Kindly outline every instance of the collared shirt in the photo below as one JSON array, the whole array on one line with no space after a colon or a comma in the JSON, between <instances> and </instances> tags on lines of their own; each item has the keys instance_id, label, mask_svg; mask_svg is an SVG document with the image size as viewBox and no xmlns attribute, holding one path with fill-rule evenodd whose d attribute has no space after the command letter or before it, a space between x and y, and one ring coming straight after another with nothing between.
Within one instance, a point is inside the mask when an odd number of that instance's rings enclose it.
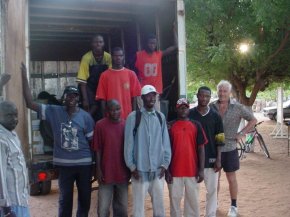
<instances>
[{"instance_id":1,"label":"collared shirt","mask_svg":"<svg viewBox=\"0 0 290 217\"><path fill-rule=\"evenodd\" d=\"M221 149L222 152L228 152L236 149L237 145L236 138L239 126L242 118L248 121L250 121L254 119L254 115L246 108L242 105L238 103L231 100L230 99L229 104L227 110L222 117L224 130L225 138L225 144ZM219 105L218 101L217 101L212 104L213 108L219 111Z\"/></svg>"},{"instance_id":2,"label":"collared shirt","mask_svg":"<svg viewBox=\"0 0 290 217\"><path fill-rule=\"evenodd\" d=\"M153 173L158 173L160 167L162 166L167 169L169 165L171 158L171 150L169 137L165 117L161 112L160 114L162 118L162 126L155 112L147 112L143 107L140 112L142 112L140 124L137 130L135 137L133 135L133 130L135 126L136 113L135 111L131 112L127 119L126 123L125 132L125 144L124 151L125 161L128 168L132 171L136 169L141 172L141 175L146 174L151 177L156 177L156 174L150 174Z\"/></svg>"},{"instance_id":3,"label":"collared shirt","mask_svg":"<svg viewBox=\"0 0 290 217\"><path fill-rule=\"evenodd\" d=\"M27 169L24 156L21 147L20 141L17 135L14 131L10 131L5 128L0 124L0 207L17 205L27 207L28 205L28 180Z\"/></svg>"}]
</instances>

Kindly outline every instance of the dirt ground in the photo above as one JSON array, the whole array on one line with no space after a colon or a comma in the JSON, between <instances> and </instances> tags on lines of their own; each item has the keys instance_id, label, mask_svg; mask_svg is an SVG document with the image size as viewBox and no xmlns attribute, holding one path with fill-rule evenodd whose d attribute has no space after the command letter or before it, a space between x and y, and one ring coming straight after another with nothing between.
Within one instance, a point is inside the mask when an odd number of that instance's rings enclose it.
<instances>
[{"instance_id":1,"label":"dirt ground","mask_svg":"<svg viewBox=\"0 0 290 217\"><path fill-rule=\"evenodd\" d=\"M290 157L287 156L287 139L274 139L269 135L275 127L275 122L271 121L262 117L261 114L256 114L258 120L266 120L263 124L259 126L259 132L262 134L271 155L271 159L267 159L262 153L256 144L255 153L248 153L245 159L241 160L241 168L237 174L239 187L238 203L239 217L267 217L290 216ZM57 182L53 182L52 190L50 194L45 196L30 197L30 206L32 217L52 217L57 216L58 202L58 193ZM230 203L227 181L224 173L222 173L221 180L221 186L219 196L219 206L217 214L218 217L226 216ZM205 192L204 185L201 183L200 198L201 216L204 216L205 198ZM97 199L97 191L93 191L90 215L96 217ZM166 185L164 197L167 216L169 216L169 199L167 187ZM152 209L149 196L146 202L146 217L152 216ZM74 217L76 210L76 202L77 194L75 188L74 205ZM129 213L131 216L132 202L131 197L129 197ZM129 189L129 195L131 195L131 189Z\"/></svg>"}]
</instances>

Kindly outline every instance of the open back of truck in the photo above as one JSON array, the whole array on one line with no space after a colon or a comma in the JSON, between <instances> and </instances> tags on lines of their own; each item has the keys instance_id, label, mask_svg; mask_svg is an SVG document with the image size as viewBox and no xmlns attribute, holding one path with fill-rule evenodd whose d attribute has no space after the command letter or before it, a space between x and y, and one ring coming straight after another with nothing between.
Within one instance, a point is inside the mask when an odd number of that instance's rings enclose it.
<instances>
[{"instance_id":1,"label":"open back of truck","mask_svg":"<svg viewBox=\"0 0 290 217\"><path fill-rule=\"evenodd\" d=\"M60 99L65 85L76 85L75 81L81 58L90 48L90 42L93 35L100 34L104 36L106 46L105 50L109 52L116 46L121 47L125 50L126 64L129 68L133 63L135 53L143 48L147 36L152 33L157 36L159 49L162 50L174 44L173 25L175 23L178 35L178 51L164 58L162 62L163 67L164 105L168 104L168 120L173 119L175 115L175 103L178 98L186 95L186 74L184 5L183 0L67 0L29 0L27 5L24 0L23 7L27 14L25 28L26 62L29 66L29 74L32 91L35 98L42 91L46 91ZM30 147L30 180L36 192L40 191L38 184L42 177L49 181L55 174L39 174L39 172L46 172L52 168L52 156L43 144L43 139L39 137L39 122L35 114L31 113L28 117L30 124ZM39 186L45 188L42 193L49 191L49 186Z\"/></svg>"}]
</instances>

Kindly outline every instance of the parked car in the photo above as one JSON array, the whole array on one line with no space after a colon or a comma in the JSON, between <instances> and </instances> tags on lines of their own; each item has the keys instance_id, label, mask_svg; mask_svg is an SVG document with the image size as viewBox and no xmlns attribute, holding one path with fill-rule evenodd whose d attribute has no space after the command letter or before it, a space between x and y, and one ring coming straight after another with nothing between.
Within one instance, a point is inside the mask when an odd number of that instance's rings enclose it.
<instances>
[{"instance_id":1,"label":"parked car","mask_svg":"<svg viewBox=\"0 0 290 217\"><path fill-rule=\"evenodd\" d=\"M272 106L270 107L266 107L263 109L263 113L265 117L269 117L271 120L275 120L276 122L277 118L277 106ZM283 117L284 119L289 118L290 118L290 100L283 102Z\"/></svg>"}]
</instances>

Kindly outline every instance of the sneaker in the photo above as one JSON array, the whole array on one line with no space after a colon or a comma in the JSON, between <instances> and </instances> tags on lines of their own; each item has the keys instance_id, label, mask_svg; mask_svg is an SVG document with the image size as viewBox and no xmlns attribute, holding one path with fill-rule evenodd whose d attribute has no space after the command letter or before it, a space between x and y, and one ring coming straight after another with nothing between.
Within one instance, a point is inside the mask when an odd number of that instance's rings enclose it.
<instances>
[{"instance_id":1,"label":"sneaker","mask_svg":"<svg viewBox=\"0 0 290 217\"><path fill-rule=\"evenodd\" d=\"M233 206L231 206L227 215L229 217L237 217L238 215L238 211L237 207Z\"/></svg>"}]
</instances>

